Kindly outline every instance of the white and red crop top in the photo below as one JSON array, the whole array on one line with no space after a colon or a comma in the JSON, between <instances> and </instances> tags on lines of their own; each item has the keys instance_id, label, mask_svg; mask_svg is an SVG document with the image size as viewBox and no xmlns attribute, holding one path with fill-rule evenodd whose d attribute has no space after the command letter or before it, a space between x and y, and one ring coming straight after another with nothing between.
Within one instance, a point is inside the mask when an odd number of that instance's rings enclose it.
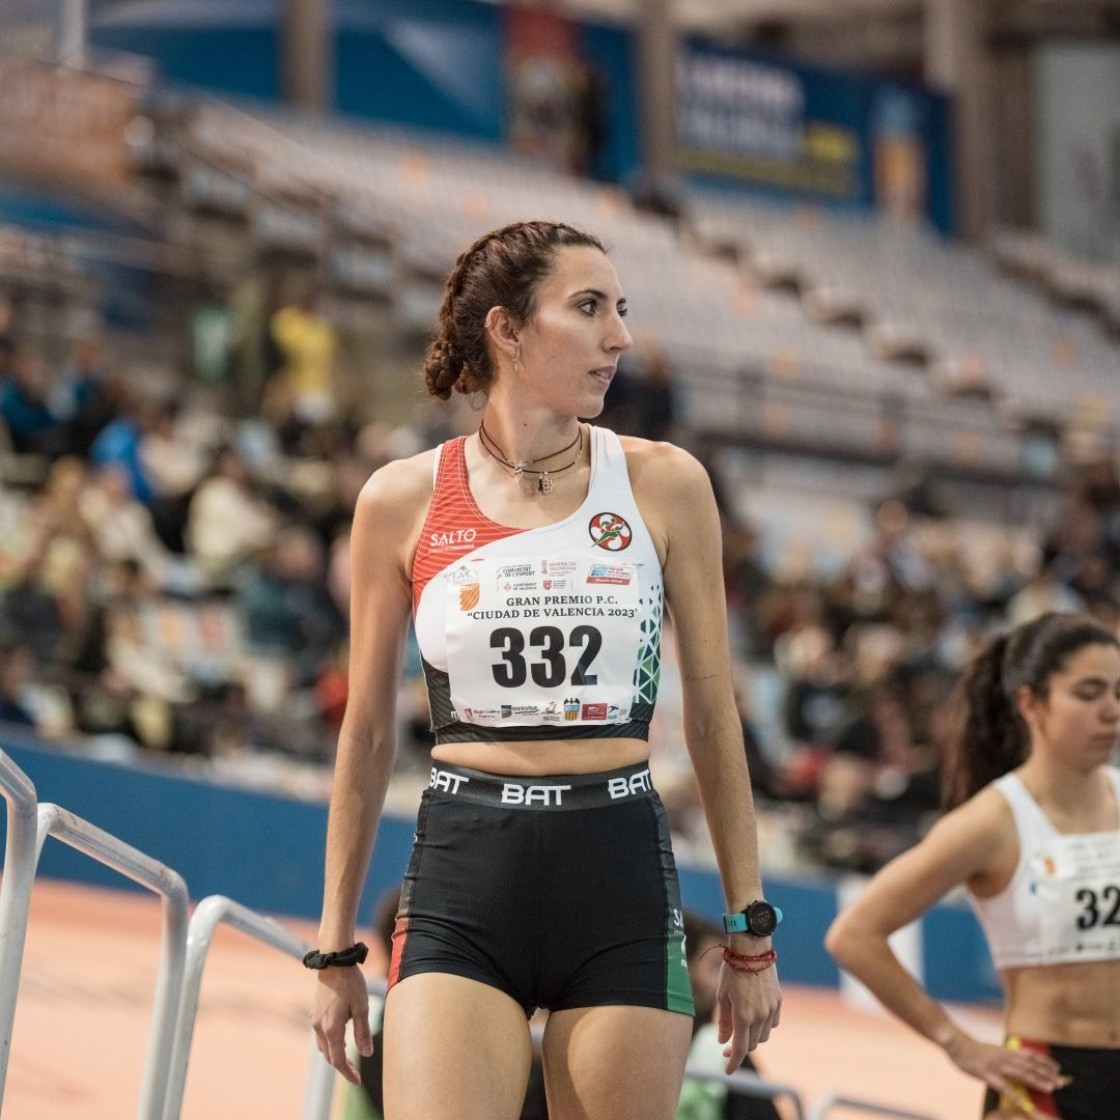
<instances>
[{"instance_id":1,"label":"white and red crop top","mask_svg":"<svg viewBox=\"0 0 1120 1120\"><path fill-rule=\"evenodd\" d=\"M659 685L663 587L659 559L632 493L625 456L617 436L607 429L590 427L590 484L581 507L560 522L526 531L489 521L470 495L462 437L437 448L434 491L412 566L414 624L426 678L432 726L437 742L555 738L629 737L647 739Z\"/></svg>"},{"instance_id":2,"label":"white and red crop top","mask_svg":"<svg viewBox=\"0 0 1120 1120\"><path fill-rule=\"evenodd\" d=\"M988 898L968 897L984 931L994 963L998 969L1120 959L1120 829L1084 834L1060 834L1016 774L1008 773L993 783L1011 806L1020 843L1020 859L1011 881L1001 893ZM1106 767L1117 802L1120 807L1120 768Z\"/></svg>"}]
</instances>

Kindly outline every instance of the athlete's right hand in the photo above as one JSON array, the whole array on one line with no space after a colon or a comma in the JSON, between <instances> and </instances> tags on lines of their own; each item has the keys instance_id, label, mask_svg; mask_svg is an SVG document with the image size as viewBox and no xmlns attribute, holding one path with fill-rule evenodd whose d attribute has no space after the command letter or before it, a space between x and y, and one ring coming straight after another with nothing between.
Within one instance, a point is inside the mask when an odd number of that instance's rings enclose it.
<instances>
[{"instance_id":1,"label":"athlete's right hand","mask_svg":"<svg viewBox=\"0 0 1120 1120\"><path fill-rule=\"evenodd\" d=\"M959 1031L945 1048L947 1055L964 1072L980 1079L998 1092L1014 1099L1019 1096L1025 1096L1025 1087L1042 1092L1051 1092L1063 1086L1066 1081L1056 1060L1048 1055L1028 1050L1014 1050L998 1045L983 1043Z\"/></svg>"},{"instance_id":2,"label":"athlete's right hand","mask_svg":"<svg viewBox=\"0 0 1120 1120\"><path fill-rule=\"evenodd\" d=\"M361 1085L360 1073L346 1054L346 1025L348 1020L352 1021L355 1042L360 1053L368 1058L374 1052L369 1024L368 993L364 977L360 968L354 965L340 968L331 967L318 971L312 1011L312 1024L319 1050L327 1061L347 1080L356 1085Z\"/></svg>"}]
</instances>

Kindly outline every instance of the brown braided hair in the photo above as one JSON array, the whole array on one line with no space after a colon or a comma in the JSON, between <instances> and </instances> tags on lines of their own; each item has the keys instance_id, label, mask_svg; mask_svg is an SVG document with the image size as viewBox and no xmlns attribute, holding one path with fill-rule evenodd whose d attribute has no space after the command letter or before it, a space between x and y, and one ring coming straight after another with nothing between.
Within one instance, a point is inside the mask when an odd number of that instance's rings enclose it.
<instances>
[{"instance_id":1,"label":"brown braided hair","mask_svg":"<svg viewBox=\"0 0 1120 1120\"><path fill-rule=\"evenodd\" d=\"M1018 708L1018 691L1025 686L1037 697L1046 698L1051 676L1065 667L1070 656L1091 645L1120 645L1116 635L1093 617L1075 613L1049 612L991 641L972 661L958 685L955 697L958 728L946 777L943 800L946 810L962 804L987 784L1025 762L1030 748L1029 730Z\"/></svg>"},{"instance_id":2,"label":"brown braided hair","mask_svg":"<svg viewBox=\"0 0 1120 1120\"><path fill-rule=\"evenodd\" d=\"M460 254L447 279L435 334L427 348L422 368L429 394L447 401L453 389L462 393L487 392L495 373L486 333L485 320L492 307L503 307L517 323L526 323L535 309L535 296L540 281L550 273L558 249L572 246L593 248L606 252L601 242L593 235L566 224L546 221L525 221L511 224L483 235Z\"/></svg>"}]
</instances>

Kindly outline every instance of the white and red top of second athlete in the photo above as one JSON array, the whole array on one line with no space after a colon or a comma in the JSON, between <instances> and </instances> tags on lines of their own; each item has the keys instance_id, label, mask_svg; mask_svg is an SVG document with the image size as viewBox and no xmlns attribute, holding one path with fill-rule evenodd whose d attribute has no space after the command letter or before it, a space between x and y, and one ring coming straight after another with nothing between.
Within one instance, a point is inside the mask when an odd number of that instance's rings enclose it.
<instances>
[{"instance_id":1,"label":"white and red top of second athlete","mask_svg":"<svg viewBox=\"0 0 1120 1120\"><path fill-rule=\"evenodd\" d=\"M438 742L507 739L610 737L647 737L659 686L663 588L659 559L633 497L624 453L617 436L607 429L590 427L591 477L587 497L573 515L550 525L524 531L490 521L477 507L468 484L462 437L437 448L434 491L411 571L415 628L426 677L432 724Z\"/></svg>"}]
</instances>

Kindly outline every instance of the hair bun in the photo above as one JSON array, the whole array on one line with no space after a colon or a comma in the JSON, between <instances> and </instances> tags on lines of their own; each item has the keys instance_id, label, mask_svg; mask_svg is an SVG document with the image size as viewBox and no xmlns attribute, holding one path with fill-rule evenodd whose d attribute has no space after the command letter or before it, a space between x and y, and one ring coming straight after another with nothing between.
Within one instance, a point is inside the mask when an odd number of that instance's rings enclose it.
<instances>
[{"instance_id":1,"label":"hair bun","mask_svg":"<svg viewBox=\"0 0 1120 1120\"><path fill-rule=\"evenodd\" d=\"M429 343L424 363L425 380L430 394L444 400L449 399L463 368L462 358L458 348L453 341L445 336L439 336Z\"/></svg>"}]
</instances>

